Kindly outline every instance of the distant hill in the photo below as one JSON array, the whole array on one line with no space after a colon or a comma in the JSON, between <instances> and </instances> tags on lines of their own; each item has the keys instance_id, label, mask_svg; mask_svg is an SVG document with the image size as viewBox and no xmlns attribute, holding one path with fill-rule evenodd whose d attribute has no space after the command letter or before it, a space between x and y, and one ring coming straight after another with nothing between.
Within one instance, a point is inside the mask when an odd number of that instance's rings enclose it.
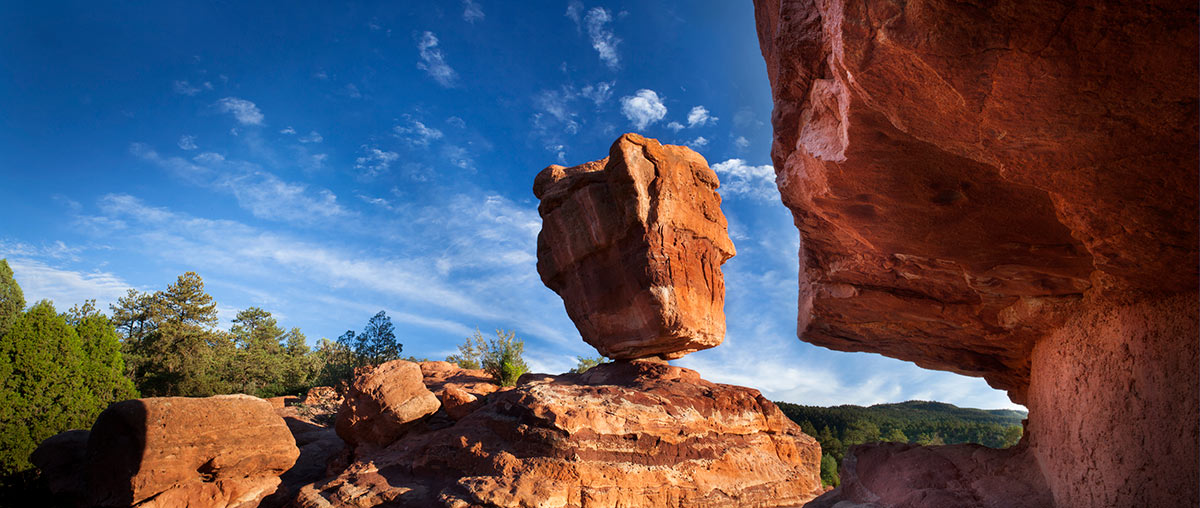
<instances>
[{"instance_id":1,"label":"distant hill","mask_svg":"<svg viewBox=\"0 0 1200 508\"><path fill-rule=\"evenodd\" d=\"M932 401L907 401L907 402L869 406L845 405L831 407L807 406L781 402L776 403L784 413L820 442L823 450L822 478L827 484L838 485L837 472L846 449L852 445L882 441L905 442L929 445L976 443L995 448L1003 448L1018 443L1022 433L1022 420L1028 417L1026 412L1006 409L990 410L963 408L950 404Z\"/></svg>"}]
</instances>

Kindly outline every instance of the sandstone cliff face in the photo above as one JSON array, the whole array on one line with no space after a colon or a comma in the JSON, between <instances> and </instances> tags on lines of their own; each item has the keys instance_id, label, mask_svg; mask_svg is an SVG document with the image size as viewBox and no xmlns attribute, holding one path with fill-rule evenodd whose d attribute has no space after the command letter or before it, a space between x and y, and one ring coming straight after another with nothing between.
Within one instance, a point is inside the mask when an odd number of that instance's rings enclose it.
<instances>
[{"instance_id":1,"label":"sandstone cliff face","mask_svg":"<svg viewBox=\"0 0 1200 508\"><path fill-rule=\"evenodd\" d=\"M534 187L544 225L538 239L538 270L544 283L563 298L568 313L585 341L609 358L630 359L656 356L671 359L719 345L725 336L724 285L720 265L734 255L734 247L727 234L727 222L720 208L717 177L700 155L685 147L665 145L635 134L625 134L614 143L607 158L568 168L552 164L536 177Z\"/></svg>"},{"instance_id":2,"label":"sandstone cliff face","mask_svg":"<svg viewBox=\"0 0 1200 508\"><path fill-rule=\"evenodd\" d=\"M775 100L773 158L783 202L791 209L802 237L799 322L803 340L838 350L877 352L932 368L980 376L1030 408L1031 448L1060 506L1137 505L1154 498L1159 481L1173 482L1187 504L1196 504L1197 308L1177 301L1197 292L1197 163L1197 6L1188 2L1019 2L976 4L937 0L901 2L847 2L843 0L755 0L756 20ZM1181 432L1159 437L1180 460L1142 460L1146 452L1137 442L1160 420Z\"/></svg>"},{"instance_id":3,"label":"sandstone cliff face","mask_svg":"<svg viewBox=\"0 0 1200 508\"><path fill-rule=\"evenodd\" d=\"M307 507L392 505L397 506L437 506L558 507L601 506L658 507L795 506L819 494L819 446L754 389L708 383L694 371L658 363L640 361L603 364L583 374L527 375L516 389L489 394L484 405L449 427L403 438L385 449L366 450L338 477L303 488L297 504Z\"/></svg>"}]
</instances>

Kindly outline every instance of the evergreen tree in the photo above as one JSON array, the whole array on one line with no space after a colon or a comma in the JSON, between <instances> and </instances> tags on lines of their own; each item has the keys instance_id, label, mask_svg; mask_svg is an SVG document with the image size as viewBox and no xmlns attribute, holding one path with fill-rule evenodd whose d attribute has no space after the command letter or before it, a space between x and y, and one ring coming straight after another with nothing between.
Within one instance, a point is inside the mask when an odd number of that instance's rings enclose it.
<instances>
[{"instance_id":1,"label":"evergreen tree","mask_svg":"<svg viewBox=\"0 0 1200 508\"><path fill-rule=\"evenodd\" d=\"M105 406L110 403L135 398L139 396L131 380L125 376L125 367L119 337L111 321L101 313L77 313L75 318L68 318L68 322L73 324L80 339L86 365L85 371L87 375L86 384Z\"/></svg>"},{"instance_id":2,"label":"evergreen tree","mask_svg":"<svg viewBox=\"0 0 1200 508\"><path fill-rule=\"evenodd\" d=\"M906 435L898 428L893 428L883 437L883 441L901 443L907 443L908 439Z\"/></svg>"},{"instance_id":3,"label":"evergreen tree","mask_svg":"<svg viewBox=\"0 0 1200 508\"><path fill-rule=\"evenodd\" d=\"M6 259L0 259L0 337L3 337L19 317L25 306L25 302L23 292L15 280L13 273Z\"/></svg>"},{"instance_id":4,"label":"evergreen tree","mask_svg":"<svg viewBox=\"0 0 1200 508\"><path fill-rule=\"evenodd\" d=\"M282 342L284 333L269 312L257 307L252 307L238 313L234 319L231 334L237 349L232 361L231 375L227 379L233 383L232 390L262 396L273 396L283 390L283 377L288 367L288 359Z\"/></svg>"},{"instance_id":5,"label":"evergreen tree","mask_svg":"<svg viewBox=\"0 0 1200 508\"><path fill-rule=\"evenodd\" d=\"M90 376L81 342L76 332L47 300L36 304L18 318L0 342L0 472L7 474L29 468L28 456L41 441L64 430L89 427L105 403L87 387Z\"/></svg>"},{"instance_id":6,"label":"evergreen tree","mask_svg":"<svg viewBox=\"0 0 1200 508\"><path fill-rule=\"evenodd\" d=\"M397 341L391 319L382 310L371 318L363 332L358 338L358 342L362 345L362 349L355 352L366 358L367 364L376 365L399 358L403 347Z\"/></svg>"},{"instance_id":7,"label":"evergreen tree","mask_svg":"<svg viewBox=\"0 0 1200 508\"><path fill-rule=\"evenodd\" d=\"M822 484L835 487L839 486L840 482L838 467L838 462L830 455L822 455L820 466L820 476Z\"/></svg>"},{"instance_id":8,"label":"evergreen tree","mask_svg":"<svg viewBox=\"0 0 1200 508\"><path fill-rule=\"evenodd\" d=\"M575 373L582 373L600 364L604 363L605 357L600 356L596 357L589 357L577 356L577 365L568 372Z\"/></svg>"}]
</instances>

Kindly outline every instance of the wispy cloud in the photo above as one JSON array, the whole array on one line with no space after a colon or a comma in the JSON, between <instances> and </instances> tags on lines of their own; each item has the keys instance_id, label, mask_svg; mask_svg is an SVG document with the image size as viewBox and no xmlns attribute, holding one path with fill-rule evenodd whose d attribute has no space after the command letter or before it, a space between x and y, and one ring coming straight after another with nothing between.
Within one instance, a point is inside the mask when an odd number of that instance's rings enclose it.
<instances>
[{"instance_id":1,"label":"wispy cloud","mask_svg":"<svg viewBox=\"0 0 1200 508\"><path fill-rule=\"evenodd\" d=\"M453 87L457 79L457 73L446 62L442 51L438 48L439 40L431 31L425 31L418 40L417 46L421 61L416 64L418 68L425 71L436 81L445 88Z\"/></svg>"},{"instance_id":2,"label":"wispy cloud","mask_svg":"<svg viewBox=\"0 0 1200 508\"><path fill-rule=\"evenodd\" d=\"M690 127L694 127L707 125L715 123L719 118L711 116L705 107L701 105L702 106L696 106L691 109L687 117L688 125Z\"/></svg>"},{"instance_id":3,"label":"wispy cloud","mask_svg":"<svg viewBox=\"0 0 1200 508\"><path fill-rule=\"evenodd\" d=\"M621 99L622 112L626 118L630 120L638 130L642 130L665 117L667 113L667 109L656 92L648 89L640 89L632 96L626 96Z\"/></svg>"},{"instance_id":4,"label":"wispy cloud","mask_svg":"<svg viewBox=\"0 0 1200 508\"><path fill-rule=\"evenodd\" d=\"M685 143L689 146L694 149L702 148L708 145L709 141L704 136L699 136Z\"/></svg>"},{"instance_id":5,"label":"wispy cloud","mask_svg":"<svg viewBox=\"0 0 1200 508\"><path fill-rule=\"evenodd\" d=\"M615 81L601 82L587 85L580 91L580 95L594 102L595 106L600 106L606 102L613 94L613 88Z\"/></svg>"},{"instance_id":6,"label":"wispy cloud","mask_svg":"<svg viewBox=\"0 0 1200 508\"><path fill-rule=\"evenodd\" d=\"M191 135L182 135L177 143L180 149L185 150L194 150L198 148L195 142L197 136Z\"/></svg>"},{"instance_id":7,"label":"wispy cloud","mask_svg":"<svg viewBox=\"0 0 1200 508\"><path fill-rule=\"evenodd\" d=\"M665 126L675 132L679 132L681 130L685 128L685 126L675 121L671 121Z\"/></svg>"},{"instance_id":8,"label":"wispy cloud","mask_svg":"<svg viewBox=\"0 0 1200 508\"><path fill-rule=\"evenodd\" d=\"M734 141L735 147L740 151L744 150L750 146L749 140L743 136L738 136Z\"/></svg>"},{"instance_id":9,"label":"wispy cloud","mask_svg":"<svg viewBox=\"0 0 1200 508\"><path fill-rule=\"evenodd\" d=\"M376 147L369 147L364 144L361 148L363 155L356 159L355 169L358 169L360 177L368 179L373 178L388 171L391 164L399 159L399 153L382 150Z\"/></svg>"},{"instance_id":10,"label":"wispy cloud","mask_svg":"<svg viewBox=\"0 0 1200 508\"><path fill-rule=\"evenodd\" d=\"M571 0L568 5L565 16L572 20L576 26L577 30L581 30L581 14L583 11L584 6L580 0Z\"/></svg>"},{"instance_id":11,"label":"wispy cloud","mask_svg":"<svg viewBox=\"0 0 1200 508\"><path fill-rule=\"evenodd\" d=\"M191 85L188 81L182 80L178 80L173 82L172 88L175 93L189 96L193 96L201 92L201 89Z\"/></svg>"},{"instance_id":12,"label":"wispy cloud","mask_svg":"<svg viewBox=\"0 0 1200 508\"><path fill-rule=\"evenodd\" d=\"M712 169L718 174L721 180L721 195L726 196L742 196L764 200L773 200L778 199L778 189L775 182L775 173L772 165L762 165L756 166L748 164L742 159L734 158L712 165Z\"/></svg>"},{"instance_id":13,"label":"wispy cloud","mask_svg":"<svg viewBox=\"0 0 1200 508\"><path fill-rule=\"evenodd\" d=\"M225 97L216 102L216 107L220 112L232 114L239 123L245 125L262 125L264 116L255 104L250 101L234 97Z\"/></svg>"},{"instance_id":14,"label":"wispy cloud","mask_svg":"<svg viewBox=\"0 0 1200 508\"><path fill-rule=\"evenodd\" d=\"M298 140L301 143L321 143L324 139L322 135L315 131L310 131L310 133L304 136L299 137Z\"/></svg>"},{"instance_id":15,"label":"wispy cloud","mask_svg":"<svg viewBox=\"0 0 1200 508\"><path fill-rule=\"evenodd\" d=\"M485 15L479 4L472 0L463 0L464 9L463 16L464 21L474 24L475 22L483 20Z\"/></svg>"},{"instance_id":16,"label":"wispy cloud","mask_svg":"<svg viewBox=\"0 0 1200 508\"><path fill-rule=\"evenodd\" d=\"M296 130L293 127L289 126L279 131L281 134L292 135L296 134Z\"/></svg>"},{"instance_id":17,"label":"wispy cloud","mask_svg":"<svg viewBox=\"0 0 1200 508\"><path fill-rule=\"evenodd\" d=\"M406 115L406 123L402 125L397 125L393 127L393 132L400 137L410 143L417 146L429 146L432 141L442 139L444 134L441 130L426 126L425 124Z\"/></svg>"},{"instance_id":18,"label":"wispy cloud","mask_svg":"<svg viewBox=\"0 0 1200 508\"><path fill-rule=\"evenodd\" d=\"M132 285L113 273L101 271L84 272L60 268L37 259L22 257L9 257L8 262L14 273L14 277L23 290L27 304L45 299L53 301L58 311L64 311L89 299L96 299L98 309L106 310L109 305L125 294Z\"/></svg>"},{"instance_id":19,"label":"wispy cloud","mask_svg":"<svg viewBox=\"0 0 1200 508\"><path fill-rule=\"evenodd\" d=\"M594 7L588 11L584 19L584 23L593 48L597 51L600 59L611 69L615 70L619 68L620 64L617 48L621 40L615 36L612 30L608 25L612 20L611 12L601 7Z\"/></svg>"}]
</instances>

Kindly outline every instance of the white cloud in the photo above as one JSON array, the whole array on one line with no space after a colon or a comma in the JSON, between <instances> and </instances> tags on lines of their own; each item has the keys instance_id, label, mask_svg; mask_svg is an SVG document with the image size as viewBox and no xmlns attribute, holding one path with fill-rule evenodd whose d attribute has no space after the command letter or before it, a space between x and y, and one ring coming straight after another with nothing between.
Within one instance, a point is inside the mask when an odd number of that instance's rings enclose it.
<instances>
[{"instance_id":1,"label":"white cloud","mask_svg":"<svg viewBox=\"0 0 1200 508\"><path fill-rule=\"evenodd\" d=\"M750 143L745 137L739 136L734 140L734 144L736 148L740 151L740 150L744 150L749 147Z\"/></svg>"},{"instance_id":2,"label":"white cloud","mask_svg":"<svg viewBox=\"0 0 1200 508\"><path fill-rule=\"evenodd\" d=\"M687 142L686 143L688 146L694 148L692 149L702 148L708 145L709 141L703 136L699 136L694 139Z\"/></svg>"},{"instance_id":3,"label":"white cloud","mask_svg":"<svg viewBox=\"0 0 1200 508\"><path fill-rule=\"evenodd\" d=\"M666 127L672 130L672 131L677 132L685 128L683 125L675 121L667 123Z\"/></svg>"},{"instance_id":4,"label":"white cloud","mask_svg":"<svg viewBox=\"0 0 1200 508\"><path fill-rule=\"evenodd\" d=\"M655 91L647 89L639 89L634 96L626 96L621 99L622 112L633 124L637 129L641 130L665 117L667 113L667 109Z\"/></svg>"},{"instance_id":5,"label":"white cloud","mask_svg":"<svg viewBox=\"0 0 1200 508\"><path fill-rule=\"evenodd\" d=\"M398 125L393 127L393 132L413 145L422 146L429 146L431 141L443 138L443 132L438 129L427 126L421 122L406 116L407 125Z\"/></svg>"},{"instance_id":6,"label":"white cloud","mask_svg":"<svg viewBox=\"0 0 1200 508\"><path fill-rule=\"evenodd\" d=\"M294 128L290 126L287 127L279 131L281 134L294 135L296 132Z\"/></svg>"},{"instance_id":7,"label":"white cloud","mask_svg":"<svg viewBox=\"0 0 1200 508\"><path fill-rule=\"evenodd\" d=\"M360 170L360 176L364 178L372 178L382 173L387 172L391 164L399 159L399 155L394 152L381 150L374 147L368 147L364 145L362 148L364 155L357 158L355 168Z\"/></svg>"},{"instance_id":8,"label":"white cloud","mask_svg":"<svg viewBox=\"0 0 1200 508\"><path fill-rule=\"evenodd\" d=\"M473 158L467 150L461 146L446 144L442 149L442 153L448 163L461 169L470 170L474 170L474 162Z\"/></svg>"},{"instance_id":9,"label":"white cloud","mask_svg":"<svg viewBox=\"0 0 1200 508\"><path fill-rule=\"evenodd\" d=\"M580 30L581 17L581 13L584 7L580 0L571 0L568 5L565 16L572 20L576 26L577 30Z\"/></svg>"},{"instance_id":10,"label":"white cloud","mask_svg":"<svg viewBox=\"0 0 1200 508\"><path fill-rule=\"evenodd\" d=\"M479 4L472 0L463 0L464 8L463 17L464 21L472 24L485 18L485 15Z\"/></svg>"},{"instance_id":11,"label":"white cloud","mask_svg":"<svg viewBox=\"0 0 1200 508\"><path fill-rule=\"evenodd\" d=\"M132 286L115 274L100 271L84 272L58 268L40 260L23 257L10 257L8 261L17 282L22 288L27 306L44 299L53 301L57 310L64 311L89 299L95 299L97 308L107 312L108 305L116 302Z\"/></svg>"},{"instance_id":12,"label":"white cloud","mask_svg":"<svg viewBox=\"0 0 1200 508\"><path fill-rule=\"evenodd\" d=\"M180 149L187 150L193 150L198 148L195 142L196 136L192 135L182 135L177 143Z\"/></svg>"},{"instance_id":13,"label":"white cloud","mask_svg":"<svg viewBox=\"0 0 1200 508\"><path fill-rule=\"evenodd\" d=\"M570 103L575 95L568 89L564 88L563 90L543 90L534 97L534 107L553 118L560 124L559 128L567 134L572 135L578 132L580 125L575 119L577 115L571 108Z\"/></svg>"},{"instance_id":14,"label":"white cloud","mask_svg":"<svg viewBox=\"0 0 1200 508\"><path fill-rule=\"evenodd\" d=\"M723 196L739 195L757 199L773 200L778 197L778 189L775 182L775 173L772 165L762 165L758 166L750 165L741 159L729 159L711 166L721 179L721 192Z\"/></svg>"},{"instance_id":15,"label":"white cloud","mask_svg":"<svg viewBox=\"0 0 1200 508\"><path fill-rule=\"evenodd\" d=\"M719 118L710 116L708 110L703 106L694 106L687 116L688 126L693 127L702 126L715 123Z\"/></svg>"},{"instance_id":16,"label":"white cloud","mask_svg":"<svg viewBox=\"0 0 1200 508\"><path fill-rule=\"evenodd\" d=\"M244 125L262 125L264 116L255 104L250 101L233 97L227 97L219 100L216 104L219 111L232 114L238 122Z\"/></svg>"},{"instance_id":17,"label":"white cloud","mask_svg":"<svg viewBox=\"0 0 1200 508\"><path fill-rule=\"evenodd\" d=\"M173 86L174 92L182 95L193 96L199 93L201 89L194 87L187 81L174 81Z\"/></svg>"},{"instance_id":18,"label":"white cloud","mask_svg":"<svg viewBox=\"0 0 1200 508\"><path fill-rule=\"evenodd\" d=\"M298 138L298 141L302 143L320 143L323 141L323 137L319 133L311 130L309 134Z\"/></svg>"},{"instance_id":19,"label":"white cloud","mask_svg":"<svg viewBox=\"0 0 1200 508\"><path fill-rule=\"evenodd\" d=\"M362 98L362 94L357 86L351 83L347 83L340 91L340 93L354 99Z\"/></svg>"},{"instance_id":20,"label":"white cloud","mask_svg":"<svg viewBox=\"0 0 1200 508\"><path fill-rule=\"evenodd\" d=\"M609 82L601 82L587 85L581 90L580 95L594 102L595 106L600 106L612 96L613 92L614 80Z\"/></svg>"},{"instance_id":21,"label":"white cloud","mask_svg":"<svg viewBox=\"0 0 1200 508\"><path fill-rule=\"evenodd\" d=\"M618 68L620 63L617 48L621 40L615 36L611 28L605 26L613 20L611 14L606 8L596 7L589 10L584 19L588 34L593 47L598 53L599 57L609 68L614 70Z\"/></svg>"},{"instance_id":22,"label":"white cloud","mask_svg":"<svg viewBox=\"0 0 1200 508\"><path fill-rule=\"evenodd\" d=\"M463 119L457 116L452 116L446 119L446 123L452 126L457 128L462 129L466 128L466 124Z\"/></svg>"},{"instance_id":23,"label":"white cloud","mask_svg":"<svg viewBox=\"0 0 1200 508\"><path fill-rule=\"evenodd\" d=\"M417 46L422 61L417 63L418 68L425 71L440 84L445 87L453 87L456 81L457 73L446 62L441 50L437 47L439 42L436 36L430 31L425 31L419 40Z\"/></svg>"}]
</instances>

